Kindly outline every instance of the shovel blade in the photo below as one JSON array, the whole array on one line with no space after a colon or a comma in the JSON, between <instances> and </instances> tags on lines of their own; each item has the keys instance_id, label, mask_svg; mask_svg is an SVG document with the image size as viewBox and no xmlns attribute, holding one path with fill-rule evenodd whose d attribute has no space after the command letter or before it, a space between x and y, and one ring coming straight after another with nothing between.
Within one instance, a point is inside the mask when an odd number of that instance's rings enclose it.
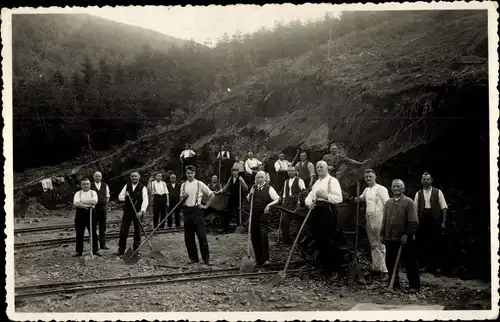
<instances>
[{"instance_id":1,"label":"shovel blade","mask_svg":"<svg viewBox=\"0 0 500 322\"><path fill-rule=\"evenodd\" d=\"M252 257L244 256L241 261L240 264L240 273L251 273L253 272L256 265L256 263L255 261Z\"/></svg>"},{"instance_id":2,"label":"shovel blade","mask_svg":"<svg viewBox=\"0 0 500 322\"><path fill-rule=\"evenodd\" d=\"M283 271L281 271L271 278L266 284L267 287L273 287L277 285L283 281L286 275L287 274Z\"/></svg>"},{"instance_id":3,"label":"shovel blade","mask_svg":"<svg viewBox=\"0 0 500 322\"><path fill-rule=\"evenodd\" d=\"M165 257L161 252L157 250L153 250L149 255L149 257L154 259L157 260L164 260L165 258Z\"/></svg>"},{"instance_id":4,"label":"shovel blade","mask_svg":"<svg viewBox=\"0 0 500 322\"><path fill-rule=\"evenodd\" d=\"M122 259L123 259L124 263L129 265L137 263L139 261L139 257L136 253L133 257L132 254L135 252L130 248L128 248L125 252Z\"/></svg>"}]
</instances>

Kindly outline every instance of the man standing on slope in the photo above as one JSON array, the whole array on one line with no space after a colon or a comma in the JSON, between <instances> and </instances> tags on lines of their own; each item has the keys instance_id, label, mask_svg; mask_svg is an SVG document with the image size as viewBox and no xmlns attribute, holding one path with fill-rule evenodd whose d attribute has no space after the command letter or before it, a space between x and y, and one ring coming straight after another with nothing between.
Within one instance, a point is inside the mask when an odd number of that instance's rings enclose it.
<instances>
[{"instance_id":1,"label":"man standing on slope","mask_svg":"<svg viewBox=\"0 0 500 322\"><path fill-rule=\"evenodd\" d=\"M203 260L206 265L210 265L209 257L209 248L206 234L206 230L204 221L203 210L209 208L215 194L202 182L195 179L196 169L194 166L187 166L186 171L187 181L181 184L181 198L186 198L183 208L184 220L184 232L185 242L188 254L190 260L189 264L193 264L199 262L198 252L195 240L195 234L198 238L198 241L200 246L200 250ZM201 200L203 195L209 197L206 205L202 205Z\"/></svg>"},{"instance_id":2,"label":"man standing on slope","mask_svg":"<svg viewBox=\"0 0 500 322\"><path fill-rule=\"evenodd\" d=\"M217 166L221 165L220 166L220 174L219 172L220 178L220 182L225 182L228 176L228 169L230 161L230 155L229 151L226 150L224 145L221 145L220 150L217 155Z\"/></svg>"},{"instance_id":3,"label":"man standing on slope","mask_svg":"<svg viewBox=\"0 0 500 322\"><path fill-rule=\"evenodd\" d=\"M442 191L432 186L433 179L430 173L426 172L422 176L421 181L423 189L416 193L414 201L417 207L419 222L420 222L416 237L419 254L419 262L421 266L426 268L428 272L435 273L438 269L442 269L442 263L441 259L444 255L441 250L443 242L442 235L446 226L446 220L448 211L448 207Z\"/></svg>"},{"instance_id":4,"label":"man standing on slope","mask_svg":"<svg viewBox=\"0 0 500 322\"><path fill-rule=\"evenodd\" d=\"M94 210L96 214L95 214L99 228L99 237L100 249L106 250L109 249L106 245L105 233L106 233L107 208L109 203L110 193L109 186L105 183L102 182L102 175L100 171L96 171L93 176L94 182L92 183L90 188L97 193L98 199L97 203Z\"/></svg>"},{"instance_id":5,"label":"man standing on slope","mask_svg":"<svg viewBox=\"0 0 500 322\"><path fill-rule=\"evenodd\" d=\"M132 172L130 175L130 180L122 189L118 197L119 201L124 202L123 207L123 214L121 223L118 250L114 255L122 256L125 251L130 226L133 222L134 230L133 240L134 239L133 247L134 251L138 249L141 243L141 229L139 220L146 212L148 205L148 194L147 189L143 184L139 182L140 176L138 172Z\"/></svg>"},{"instance_id":6,"label":"man standing on slope","mask_svg":"<svg viewBox=\"0 0 500 322\"><path fill-rule=\"evenodd\" d=\"M268 237L269 227L269 215L272 206L276 205L280 199L274 188L269 185L265 180L266 175L264 171L259 171L255 178L256 182L252 187L247 197L248 202L253 198L253 207L250 231L252 244L254 251L257 265L262 265L269 261L269 241Z\"/></svg>"},{"instance_id":7,"label":"man standing on slope","mask_svg":"<svg viewBox=\"0 0 500 322\"><path fill-rule=\"evenodd\" d=\"M371 254L372 264L371 268L374 275L382 275L383 279L387 279L387 275L388 271L385 262L385 247L380 240L380 233L385 209L385 205L389 198L388 190L383 186L376 183L376 175L372 169L366 169L364 172L365 181L368 186L359 197L355 197L354 201L358 203L362 201L366 201L366 222L365 226L371 249Z\"/></svg>"},{"instance_id":8,"label":"man standing on slope","mask_svg":"<svg viewBox=\"0 0 500 322\"><path fill-rule=\"evenodd\" d=\"M332 143L330 146L330 153L323 156L323 160L329 165L330 174L338 179L343 175L348 165L352 164L357 165L361 165L366 164L369 160L362 161L364 162L357 161L348 157L341 151L336 143Z\"/></svg>"},{"instance_id":9,"label":"man standing on slope","mask_svg":"<svg viewBox=\"0 0 500 322\"><path fill-rule=\"evenodd\" d=\"M299 177L304 180L304 181L307 186L307 188L311 188L315 180L316 176L315 168L312 162L309 162L307 152L304 151L300 153L300 160L295 166L298 172L298 177Z\"/></svg>"},{"instance_id":10,"label":"man standing on slope","mask_svg":"<svg viewBox=\"0 0 500 322\"><path fill-rule=\"evenodd\" d=\"M242 159L241 161L238 155L235 155L235 161L232 168L234 169L234 168L238 169L239 176L245 179L245 163Z\"/></svg>"},{"instance_id":11,"label":"man standing on slope","mask_svg":"<svg viewBox=\"0 0 500 322\"><path fill-rule=\"evenodd\" d=\"M318 246L319 254L319 259L323 269L322 273L323 277L333 280L338 280L340 271L338 246L336 239L337 218L338 214L336 205L343 201L342 191L338 180L330 175L329 175L326 161L319 161L316 165L316 171L319 176L305 200L307 208L312 209L311 218L312 229L314 238Z\"/></svg>"},{"instance_id":12,"label":"man standing on slope","mask_svg":"<svg viewBox=\"0 0 500 322\"><path fill-rule=\"evenodd\" d=\"M420 288L420 279L416 252L415 239L414 235L418 226L418 219L414 202L403 193L405 188L403 181L397 179L392 181L392 187L393 197L388 200L385 207L385 213L383 219L381 231L381 241L386 245L386 266L389 272L389 278L391 278L396 261L399 248L402 247L402 253L401 258L405 263L406 270L409 283L409 293L417 293ZM397 269L394 281L394 289L400 289L399 276Z\"/></svg>"},{"instance_id":13,"label":"man standing on slope","mask_svg":"<svg viewBox=\"0 0 500 322\"><path fill-rule=\"evenodd\" d=\"M250 150L247 155L247 159L245 162L245 169L247 177L247 185L250 185L249 186L254 184L256 174L259 170L259 167L263 164L258 159L254 158L253 154Z\"/></svg>"},{"instance_id":14,"label":"man standing on slope","mask_svg":"<svg viewBox=\"0 0 500 322\"><path fill-rule=\"evenodd\" d=\"M274 166L276 173L276 182L275 186L277 191L282 191L284 183L287 177L287 174L288 168L292 166L293 162L291 163L286 160L285 159L285 154L281 151L278 155L278 159L275 163Z\"/></svg>"},{"instance_id":15,"label":"man standing on slope","mask_svg":"<svg viewBox=\"0 0 500 322\"><path fill-rule=\"evenodd\" d=\"M183 169L184 172L186 167L190 165L195 166L196 162L196 154L191 148L190 144L186 143L185 145L185 149L181 152L180 157L181 165Z\"/></svg>"}]
</instances>

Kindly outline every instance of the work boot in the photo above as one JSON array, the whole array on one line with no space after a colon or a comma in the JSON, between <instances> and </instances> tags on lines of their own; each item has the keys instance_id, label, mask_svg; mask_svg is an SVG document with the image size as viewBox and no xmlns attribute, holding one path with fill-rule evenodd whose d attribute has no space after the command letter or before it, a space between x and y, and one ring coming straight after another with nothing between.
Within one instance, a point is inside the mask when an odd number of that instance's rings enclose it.
<instances>
[{"instance_id":1,"label":"work boot","mask_svg":"<svg viewBox=\"0 0 500 322\"><path fill-rule=\"evenodd\" d=\"M191 265L195 264L199 262L199 260L191 260L187 263L190 265Z\"/></svg>"},{"instance_id":2,"label":"work boot","mask_svg":"<svg viewBox=\"0 0 500 322\"><path fill-rule=\"evenodd\" d=\"M103 256L98 252L94 252L93 255L100 257Z\"/></svg>"},{"instance_id":3,"label":"work boot","mask_svg":"<svg viewBox=\"0 0 500 322\"><path fill-rule=\"evenodd\" d=\"M204 259L204 263L208 266L212 266L212 265L209 260L209 257L205 257Z\"/></svg>"},{"instance_id":4,"label":"work boot","mask_svg":"<svg viewBox=\"0 0 500 322\"><path fill-rule=\"evenodd\" d=\"M104 245L105 246L101 246L100 249L105 250L109 250L109 248L108 247Z\"/></svg>"},{"instance_id":5,"label":"work boot","mask_svg":"<svg viewBox=\"0 0 500 322\"><path fill-rule=\"evenodd\" d=\"M80 252L75 253L72 257L81 257L82 255L82 253Z\"/></svg>"},{"instance_id":6,"label":"work boot","mask_svg":"<svg viewBox=\"0 0 500 322\"><path fill-rule=\"evenodd\" d=\"M114 253L114 255L119 256L123 256L124 255L124 251L116 251L118 252Z\"/></svg>"},{"instance_id":7,"label":"work boot","mask_svg":"<svg viewBox=\"0 0 500 322\"><path fill-rule=\"evenodd\" d=\"M410 289L404 292L404 293L411 294L415 294L419 292L419 290L415 288L410 288Z\"/></svg>"}]
</instances>

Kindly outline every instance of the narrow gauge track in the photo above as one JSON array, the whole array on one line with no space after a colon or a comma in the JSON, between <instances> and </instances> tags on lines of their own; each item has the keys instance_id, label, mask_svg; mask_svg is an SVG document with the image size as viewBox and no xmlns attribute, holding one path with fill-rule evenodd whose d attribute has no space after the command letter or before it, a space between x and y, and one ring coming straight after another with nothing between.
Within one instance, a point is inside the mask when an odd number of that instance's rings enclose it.
<instances>
[{"instance_id":1,"label":"narrow gauge track","mask_svg":"<svg viewBox=\"0 0 500 322\"><path fill-rule=\"evenodd\" d=\"M66 238L49 239L30 242L18 243L14 243L14 248L22 249L27 248L43 246L53 246L63 244L76 242L76 237L70 237ZM172 229L159 230L154 233L156 234L162 234L178 232L182 232L184 228L170 228ZM119 238L119 232L111 232L106 234L106 238ZM90 236L85 236L83 241L90 241ZM153 230L150 229L145 231L149 235ZM134 235L132 230L129 232L129 236Z\"/></svg>"},{"instance_id":2,"label":"narrow gauge track","mask_svg":"<svg viewBox=\"0 0 500 322\"><path fill-rule=\"evenodd\" d=\"M271 269L270 271L247 273L238 273L240 268L231 268L215 269L203 271L193 271L170 273L165 274L118 278L95 280L89 280L74 282L68 282L56 283L32 286L15 287L15 300L18 301L29 298L44 297L50 295L55 295L71 293L81 293L128 288L137 288L178 283L187 283L197 281L236 278L262 277L276 274L280 269L284 267L284 263L276 263L256 267L266 270ZM287 274L305 273L314 271L316 269L310 268L304 269L291 269L287 271ZM302 261L289 263L293 268L306 263Z\"/></svg>"},{"instance_id":3,"label":"narrow gauge track","mask_svg":"<svg viewBox=\"0 0 500 322\"><path fill-rule=\"evenodd\" d=\"M30 227L14 229L14 233L17 234L28 233L39 232L57 230L74 228L74 223L69 224L52 225L48 226ZM120 224L121 220L117 219L119 220L109 221L108 220L107 225Z\"/></svg>"}]
</instances>

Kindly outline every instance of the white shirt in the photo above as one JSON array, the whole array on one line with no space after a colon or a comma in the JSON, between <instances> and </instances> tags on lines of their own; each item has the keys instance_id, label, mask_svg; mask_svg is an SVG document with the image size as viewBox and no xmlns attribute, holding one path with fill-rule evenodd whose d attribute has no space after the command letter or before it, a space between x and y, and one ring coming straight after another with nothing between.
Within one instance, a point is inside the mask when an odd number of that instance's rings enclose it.
<instances>
[{"instance_id":1,"label":"white shirt","mask_svg":"<svg viewBox=\"0 0 500 322\"><path fill-rule=\"evenodd\" d=\"M85 191L81 190L75 193L73 202L74 206L78 206L77 207L83 203L84 204L90 205L93 200L96 204L98 200L98 198L97 193L93 190Z\"/></svg>"},{"instance_id":2,"label":"white shirt","mask_svg":"<svg viewBox=\"0 0 500 322\"><path fill-rule=\"evenodd\" d=\"M251 158L253 159L247 159L245 163L245 169L247 173L251 174L252 172L251 168L257 167L263 164L258 160L255 158Z\"/></svg>"},{"instance_id":3,"label":"white shirt","mask_svg":"<svg viewBox=\"0 0 500 322\"><path fill-rule=\"evenodd\" d=\"M184 205L190 207L192 207L201 204L202 195L209 196L214 193L202 182L195 179L191 182L187 181L182 183L180 191L182 196L183 191L189 195L187 199L185 200Z\"/></svg>"},{"instance_id":4,"label":"white shirt","mask_svg":"<svg viewBox=\"0 0 500 322\"><path fill-rule=\"evenodd\" d=\"M390 199L388 191L384 186L377 184L372 187L367 187L363 192L360 197L360 199L365 200L366 204L366 213L383 213L384 211L385 203Z\"/></svg>"},{"instance_id":5,"label":"white shirt","mask_svg":"<svg viewBox=\"0 0 500 322\"><path fill-rule=\"evenodd\" d=\"M430 200L432 189L432 187L428 189L429 190L423 189L423 190L425 206L423 207L426 209L430 209L431 207ZM443 194L441 190L439 190L438 196L441 209L441 210L445 209L449 208L448 207ZM417 192L415 196L414 202L418 210L418 202L419 192Z\"/></svg>"},{"instance_id":6,"label":"white shirt","mask_svg":"<svg viewBox=\"0 0 500 322\"><path fill-rule=\"evenodd\" d=\"M141 211L145 212L147 209L148 203L148 199L147 188L145 187L143 187L142 192L142 202L140 210ZM127 186L126 184L121 191L118 197L119 200L123 202L126 198L125 194ZM134 191L138 184L132 184L132 191ZM129 202L131 201L126 201Z\"/></svg>"},{"instance_id":7,"label":"white shirt","mask_svg":"<svg viewBox=\"0 0 500 322\"><path fill-rule=\"evenodd\" d=\"M272 186L269 186L269 197L274 201L279 200L279 196L275 190ZM250 191L250 194L253 194L254 192L254 187L253 185ZM261 185L256 188L260 189L265 185Z\"/></svg>"},{"instance_id":8,"label":"white shirt","mask_svg":"<svg viewBox=\"0 0 500 322\"><path fill-rule=\"evenodd\" d=\"M229 159L230 157L230 153L227 151L222 151L217 154L217 158L218 160L221 156L221 152L222 153L223 159Z\"/></svg>"},{"instance_id":9,"label":"white shirt","mask_svg":"<svg viewBox=\"0 0 500 322\"><path fill-rule=\"evenodd\" d=\"M153 195L157 194L160 195L167 194L169 193L165 182L163 181L157 181L155 180L151 182L151 188Z\"/></svg>"},{"instance_id":10,"label":"white shirt","mask_svg":"<svg viewBox=\"0 0 500 322\"><path fill-rule=\"evenodd\" d=\"M339 182L337 179L328 174L323 178L319 178L314 184L311 191L306 198L305 203L308 206L312 205L316 201L326 201L335 204L343 202L342 191ZM322 190L328 194L328 200L316 197L316 193L318 190Z\"/></svg>"},{"instance_id":11,"label":"white shirt","mask_svg":"<svg viewBox=\"0 0 500 322\"><path fill-rule=\"evenodd\" d=\"M289 169L287 168L291 166L291 163L286 160L277 160L274 165L276 172L281 171L285 171Z\"/></svg>"},{"instance_id":12,"label":"white shirt","mask_svg":"<svg viewBox=\"0 0 500 322\"><path fill-rule=\"evenodd\" d=\"M187 158L192 157L197 154L194 151L190 150L185 150L181 152L180 157L183 158Z\"/></svg>"},{"instance_id":13,"label":"white shirt","mask_svg":"<svg viewBox=\"0 0 500 322\"><path fill-rule=\"evenodd\" d=\"M298 185L300 190L304 190L306 189L304 181L300 178L299 177L289 178L288 180L289 190L289 194L291 197L292 193L292 186L295 180L298 179ZM283 189L283 198L285 198L285 189ZM285 187L286 185L286 181L284 186Z\"/></svg>"},{"instance_id":14,"label":"white shirt","mask_svg":"<svg viewBox=\"0 0 500 322\"><path fill-rule=\"evenodd\" d=\"M110 192L109 187L110 186L106 185L106 197L109 198L110 198ZM103 182L96 183L98 182L94 182L95 187L96 185L97 190L100 190L101 186L101 183Z\"/></svg>"}]
</instances>

